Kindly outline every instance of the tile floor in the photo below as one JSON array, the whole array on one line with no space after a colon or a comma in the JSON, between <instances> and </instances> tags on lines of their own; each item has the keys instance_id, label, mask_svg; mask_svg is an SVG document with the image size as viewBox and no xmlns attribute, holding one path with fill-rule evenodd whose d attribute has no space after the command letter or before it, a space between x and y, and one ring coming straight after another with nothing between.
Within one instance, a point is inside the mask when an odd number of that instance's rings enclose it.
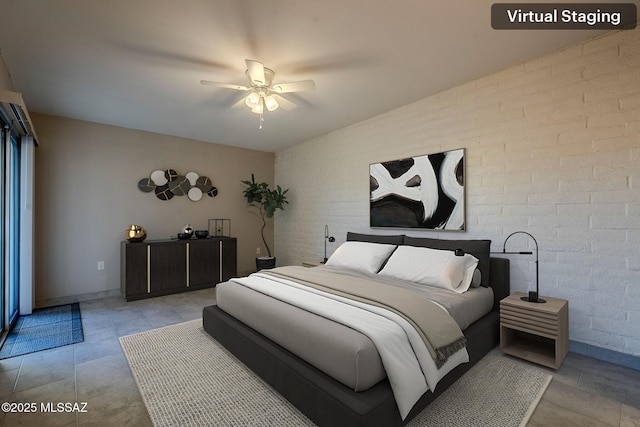
<instances>
[{"instance_id":1,"label":"tile floor","mask_svg":"<svg viewBox=\"0 0 640 427\"><path fill-rule=\"evenodd\" d=\"M202 308L215 302L215 290L209 289L127 303L118 297L81 302L85 342L0 361L0 402L35 403L38 408L37 413L0 413L0 426L152 426L118 341L118 337L167 325L200 318ZM640 372L575 354L570 353L559 371L541 368L555 377L529 422L529 427L548 426L609 426L640 427ZM86 412L66 412L46 413L40 412L41 406L50 402L86 403Z\"/></svg>"}]
</instances>

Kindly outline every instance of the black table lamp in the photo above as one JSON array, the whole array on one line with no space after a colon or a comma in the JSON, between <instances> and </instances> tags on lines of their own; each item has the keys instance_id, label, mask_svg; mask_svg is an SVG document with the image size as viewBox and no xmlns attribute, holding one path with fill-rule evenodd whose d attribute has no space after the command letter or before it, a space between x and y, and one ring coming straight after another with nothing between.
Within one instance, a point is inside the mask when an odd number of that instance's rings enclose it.
<instances>
[{"instance_id":1,"label":"black table lamp","mask_svg":"<svg viewBox=\"0 0 640 427\"><path fill-rule=\"evenodd\" d=\"M334 237L329 235L329 232L328 225L325 225L325 231L324 250L324 258L323 263L326 263L328 259L327 256L327 241L331 242L335 242L335 238Z\"/></svg>"},{"instance_id":2,"label":"black table lamp","mask_svg":"<svg viewBox=\"0 0 640 427\"><path fill-rule=\"evenodd\" d=\"M546 303L546 300L539 298L539 283L538 260L538 245L536 239L530 234L526 232L522 231L517 231L510 234L505 240L503 246L502 254L518 254L531 255L534 253L530 251L506 251L506 243L513 235L518 234L524 234L528 236L532 239L535 244L535 255L536 277L536 292L529 291L529 295L521 298L524 301L535 303Z\"/></svg>"}]
</instances>

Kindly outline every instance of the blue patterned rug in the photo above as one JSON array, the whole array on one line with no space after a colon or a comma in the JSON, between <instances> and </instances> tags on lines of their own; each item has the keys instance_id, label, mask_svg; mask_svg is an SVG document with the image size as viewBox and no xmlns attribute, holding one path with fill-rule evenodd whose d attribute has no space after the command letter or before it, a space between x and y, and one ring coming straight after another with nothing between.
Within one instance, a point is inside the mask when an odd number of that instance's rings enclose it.
<instances>
[{"instance_id":1,"label":"blue patterned rug","mask_svg":"<svg viewBox=\"0 0 640 427\"><path fill-rule=\"evenodd\" d=\"M0 360L48 349L76 343L84 340L79 303L63 305L33 310L33 314L19 316L14 327L10 332L0 351Z\"/></svg>"}]
</instances>

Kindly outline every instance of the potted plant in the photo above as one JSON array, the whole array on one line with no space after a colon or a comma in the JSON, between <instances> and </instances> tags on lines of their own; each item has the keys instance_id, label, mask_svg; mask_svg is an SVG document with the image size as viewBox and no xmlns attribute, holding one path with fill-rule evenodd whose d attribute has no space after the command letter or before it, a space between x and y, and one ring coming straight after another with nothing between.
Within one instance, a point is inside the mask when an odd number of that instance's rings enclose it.
<instances>
[{"instance_id":1,"label":"potted plant","mask_svg":"<svg viewBox=\"0 0 640 427\"><path fill-rule=\"evenodd\" d=\"M284 205L288 203L285 196L289 189L283 190L278 184L275 190L271 190L266 182L259 183L255 182L254 174L251 174L251 181L242 181L246 186L243 194L250 206L258 207L262 221L261 232L262 240L266 248L268 257L256 257L256 264L257 270L268 268L274 268L276 260L273 256L265 238L264 233L267 218L272 218L277 209L284 210Z\"/></svg>"}]
</instances>

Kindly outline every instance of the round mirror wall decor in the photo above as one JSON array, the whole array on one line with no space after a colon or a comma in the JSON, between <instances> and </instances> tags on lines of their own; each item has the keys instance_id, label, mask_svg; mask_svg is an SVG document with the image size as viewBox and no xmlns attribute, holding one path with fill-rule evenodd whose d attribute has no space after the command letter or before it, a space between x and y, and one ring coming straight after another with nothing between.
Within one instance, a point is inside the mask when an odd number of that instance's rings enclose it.
<instances>
[{"instance_id":1,"label":"round mirror wall decor","mask_svg":"<svg viewBox=\"0 0 640 427\"><path fill-rule=\"evenodd\" d=\"M138 187L141 191L146 192L153 192L155 189L156 185L151 178L142 178L138 183Z\"/></svg>"},{"instance_id":2,"label":"round mirror wall decor","mask_svg":"<svg viewBox=\"0 0 640 427\"><path fill-rule=\"evenodd\" d=\"M195 201L199 201L202 197L203 193L200 189L196 187L192 187L188 192L188 196L190 200Z\"/></svg>"},{"instance_id":3,"label":"round mirror wall decor","mask_svg":"<svg viewBox=\"0 0 640 427\"><path fill-rule=\"evenodd\" d=\"M199 188L202 192L206 193L206 192L210 191L213 186L212 182L209 178L205 176L202 176L197 179L196 183L196 187Z\"/></svg>"},{"instance_id":4,"label":"round mirror wall decor","mask_svg":"<svg viewBox=\"0 0 640 427\"><path fill-rule=\"evenodd\" d=\"M199 175L197 173L193 172L188 172L185 176L189 181L191 185L191 186L195 186L198 178L199 178Z\"/></svg>"},{"instance_id":5,"label":"round mirror wall decor","mask_svg":"<svg viewBox=\"0 0 640 427\"><path fill-rule=\"evenodd\" d=\"M175 170L171 169L167 169L164 173L165 177L168 181L172 181L176 179L179 175L178 174Z\"/></svg>"},{"instance_id":6,"label":"round mirror wall decor","mask_svg":"<svg viewBox=\"0 0 640 427\"><path fill-rule=\"evenodd\" d=\"M157 197L161 200L170 200L174 195L169 189L168 185L166 184L162 186L157 186L155 189L155 193Z\"/></svg>"},{"instance_id":7,"label":"round mirror wall decor","mask_svg":"<svg viewBox=\"0 0 640 427\"><path fill-rule=\"evenodd\" d=\"M169 181L169 189L177 196L182 196L188 193L191 186L189 180L185 176L177 175L174 179Z\"/></svg>"},{"instance_id":8,"label":"round mirror wall decor","mask_svg":"<svg viewBox=\"0 0 640 427\"><path fill-rule=\"evenodd\" d=\"M161 170L157 170L152 172L150 177L154 184L158 186L161 186L167 184L168 180L165 176L165 172Z\"/></svg>"},{"instance_id":9,"label":"round mirror wall decor","mask_svg":"<svg viewBox=\"0 0 640 427\"><path fill-rule=\"evenodd\" d=\"M183 175L178 172L174 169L169 168L165 170L156 170L151 173L149 177L143 178L139 180L137 185L139 190L146 193L154 193L158 199L165 201L170 200L175 196L183 196L187 195L188 199L195 202L201 200L205 194L211 197L216 197L218 193L218 189L214 186L212 181L209 177L203 176L195 172L189 172Z\"/></svg>"}]
</instances>

